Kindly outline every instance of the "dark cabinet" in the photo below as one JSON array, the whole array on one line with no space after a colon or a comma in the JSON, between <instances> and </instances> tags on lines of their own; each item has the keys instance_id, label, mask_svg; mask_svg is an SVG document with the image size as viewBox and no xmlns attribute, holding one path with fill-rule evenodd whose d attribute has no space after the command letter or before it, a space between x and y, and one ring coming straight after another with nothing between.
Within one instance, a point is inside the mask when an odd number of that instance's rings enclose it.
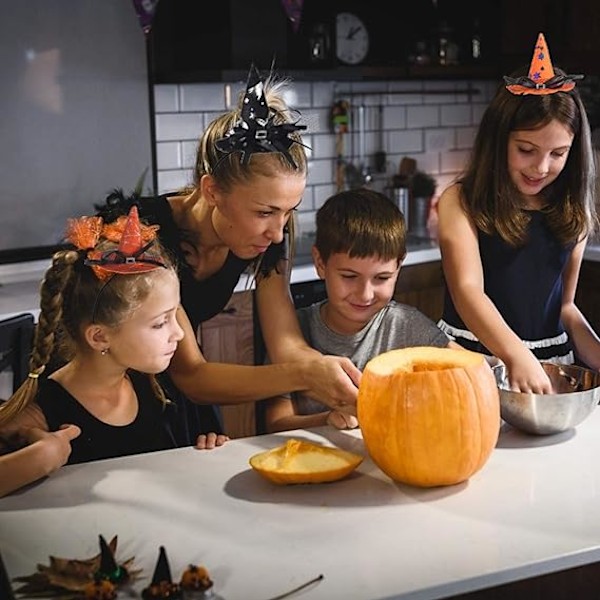
<instances>
[{"instance_id":1,"label":"dark cabinet","mask_svg":"<svg viewBox=\"0 0 600 600\"><path fill-rule=\"evenodd\" d=\"M401 267L395 290L394 299L399 302L414 306L435 322L441 318L443 310L444 282L441 260L431 262Z\"/></svg>"},{"instance_id":2,"label":"dark cabinet","mask_svg":"<svg viewBox=\"0 0 600 600\"><path fill-rule=\"evenodd\" d=\"M581 267L578 285L576 295L576 304L587 319L595 331L600 334L600 262L588 260L584 260Z\"/></svg>"},{"instance_id":3,"label":"dark cabinet","mask_svg":"<svg viewBox=\"0 0 600 600\"><path fill-rule=\"evenodd\" d=\"M157 5L149 40L152 73L155 83L168 83L239 80L244 78L253 62L261 71L268 71L273 63L278 72L288 74L297 80L334 80L397 79L428 76L437 78L479 76L495 73L498 56L497 5L483 8L478 0L424 0L416 3L408 0L392 3L387 0L303 0L299 22L292 23L281 0L226 0L210 3L193 0L165 0ZM367 55L358 64L346 65L336 57L336 14L347 11L359 17L368 31L369 43Z\"/></svg>"},{"instance_id":4,"label":"dark cabinet","mask_svg":"<svg viewBox=\"0 0 600 600\"><path fill-rule=\"evenodd\" d=\"M520 66L529 64L533 53L533 48L539 32L543 32L547 41L553 63L570 73L583 73L589 75L597 75L600 69L597 58L600 47L600 19L596 0L531 0L527 2L520 2L516 0L501 0L501 38L500 49L502 60L502 66L506 74Z\"/></svg>"}]
</instances>

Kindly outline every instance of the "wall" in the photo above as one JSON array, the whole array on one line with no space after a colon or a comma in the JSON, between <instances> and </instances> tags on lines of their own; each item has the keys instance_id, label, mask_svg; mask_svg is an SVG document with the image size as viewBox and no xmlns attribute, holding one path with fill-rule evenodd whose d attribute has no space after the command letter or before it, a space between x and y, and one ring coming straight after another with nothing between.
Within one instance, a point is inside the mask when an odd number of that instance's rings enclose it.
<instances>
[{"instance_id":1,"label":"wall","mask_svg":"<svg viewBox=\"0 0 600 600\"><path fill-rule=\"evenodd\" d=\"M145 44L144 36L131 2L122 0L29 0L22 2L0 1L4 16L0 21L0 140L0 208L2 212L2 232L0 236L0 258L5 262L24 260L23 249L60 244L62 240L67 217L89 213L115 186L131 190L145 169L151 167L151 143Z\"/></svg>"},{"instance_id":2,"label":"wall","mask_svg":"<svg viewBox=\"0 0 600 600\"><path fill-rule=\"evenodd\" d=\"M330 113L335 99L345 98L352 104L350 131L344 138L344 157L358 165L359 142L357 129L359 106L364 105L365 127L365 148L373 176L372 186L383 191L397 171L402 157L409 156L416 159L418 168L433 175L437 181L439 194L461 169L468 155L480 119L499 82L495 81L395 81L345 82L294 82L288 101L301 112L301 122L308 125L306 140L311 147L308 186L299 211L300 232L312 230L315 212L329 195L335 192L336 140L330 125ZM191 181L197 141L206 124L218 114L227 110L244 88L244 81L236 84L216 83L155 86L158 180L159 192L171 191ZM383 148L387 156L386 173L374 173L373 154ZM472 95L461 93L467 90L477 91Z\"/></svg>"}]
</instances>

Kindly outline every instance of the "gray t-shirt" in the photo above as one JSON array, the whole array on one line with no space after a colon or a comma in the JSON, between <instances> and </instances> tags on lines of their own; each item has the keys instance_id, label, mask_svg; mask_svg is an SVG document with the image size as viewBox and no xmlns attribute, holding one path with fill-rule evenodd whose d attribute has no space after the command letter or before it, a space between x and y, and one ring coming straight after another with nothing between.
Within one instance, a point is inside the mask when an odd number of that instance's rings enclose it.
<instances>
[{"instance_id":1,"label":"gray t-shirt","mask_svg":"<svg viewBox=\"0 0 600 600\"><path fill-rule=\"evenodd\" d=\"M321 318L320 308L327 300L296 310L303 334L309 345L324 354L336 355L350 358L361 371L368 361L379 354L393 349L416 346L427 346L446 347L450 339L437 327L435 323L413 306L401 304L393 300L373 317L371 321L361 330L355 334L345 335L337 333L328 328ZM292 393L292 398L297 414L311 414L329 410L326 406L300 393Z\"/></svg>"}]
</instances>

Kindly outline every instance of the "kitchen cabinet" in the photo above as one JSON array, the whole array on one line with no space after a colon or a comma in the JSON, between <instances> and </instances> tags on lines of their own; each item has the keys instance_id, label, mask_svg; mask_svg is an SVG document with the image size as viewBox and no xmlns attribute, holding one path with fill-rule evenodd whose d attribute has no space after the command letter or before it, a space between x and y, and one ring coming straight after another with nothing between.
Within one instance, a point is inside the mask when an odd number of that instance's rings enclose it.
<instances>
[{"instance_id":1,"label":"kitchen cabinet","mask_svg":"<svg viewBox=\"0 0 600 600\"><path fill-rule=\"evenodd\" d=\"M441 261L436 261L402 267L398 279L395 290L394 299L399 302L414 306L435 322L441 318L443 309L444 283Z\"/></svg>"},{"instance_id":2,"label":"kitchen cabinet","mask_svg":"<svg viewBox=\"0 0 600 600\"><path fill-rule=\"evenodd\" d=\"M299 81L334 80L344 81L419 78L467 78L496 77L499 39L497 5L487 6L484 12L477 0L439 0L416 3L405 0L392 4L385 0L329 0L325 2L306 0L298 4L301 12L297 27L293 26L280 0L228 0L208 4L192 0L170 0L158 4L149 37L151 70L154 83L174 83L245 80L251 63L265 73L273 64L278 72ZM364 60L352 65L344 64L337 58L335 25L337 13L349 12L359 17L368 30L369 48ZM473 40L477 40L478 55L473 56ZM446 53L446 47L453 49L449 60Z\"/></svg>"},{"instance_id":3,"label":"kitchen cabinet","mask_svg":"<svg viewBox=\"0 0 600 600\"><path fill-rule=\"evenodd\" d=\"M553 63L570 73L584 73L590 75L598 73L597 55L600 48L600 19L598 19L598 5L596 0L531 0L525 3L517 0L501 0L501 39L500 48L502 59L502 65L506 74L520 66L529 64L538 33L543 32L549 47Z\"/></svg>"},{"instance_id":4,"label":"kitchen cabinet","mask_svg":"<svg viewBox=\"0 0 600 600\"><path fill-rule=\"evenodd\" d=\"M210 361L233 363L250 365L254 364L254 330L253 307L253 290L235 293L222 311L211 319L201 324L198 334L198 340L201 346L205 358ZM255 402L247 402L242 404L224 405L220 407L225 433L232 438L246 437L256 434Z\"/></svg>"},{"instance_id":5,"label":"kitchen cabinet","mask_svg":"<svg viewBox=\"0 0 600 600\"><path fill-rule=\"evenodd\" d=\"M590 324L596 332L600 334L600 262L589 260L584 260L581 267L576 295L576 304L588 320Z\"/></svg>"}]
</instances>

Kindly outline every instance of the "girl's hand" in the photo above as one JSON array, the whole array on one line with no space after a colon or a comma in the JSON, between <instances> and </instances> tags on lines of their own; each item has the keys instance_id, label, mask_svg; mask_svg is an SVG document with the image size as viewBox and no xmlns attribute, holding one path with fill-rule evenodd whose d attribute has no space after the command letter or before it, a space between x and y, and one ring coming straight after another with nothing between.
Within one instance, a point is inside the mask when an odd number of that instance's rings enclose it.
<instances>
[{"instance_id":1,"label":"girl's hand","mask_svg":"<svg viewBox=\"0 0 600 600\"><path fill-rule=\"evenodd\" d=\"M544 394L553 392L552 386L549 378L538 359L528 350L524 353L520 353L515 360L506 363L510 387L512 391L529 393Z\"/></svg>"},{"instance_id":2,"label":"girl's hand","mask_svg":"<svg viewBox=\"0 0 600 600\"><path fill-rule=\"evenodd\" d=\"M77 425L64 425L57 431L50 432L34 427L21 430L21 437L26 440L28 444L38 444L44 447L43 451L45 470L48 474L58 469L66 463L71 453L71 440L77 437L81 434L81 430Z\"/></svg>"},{"instance_id":3,"label":"girl's hand","mask_svg":"<svg viewBox=\"0 0 600 600\"><path fill-rule=\"evenodd\" d=\"M219 434L212 432L207 434L202 434L198 436L196 443L195 448L201 450L209 450L213 449L218 446L221 446L231 439L226 434Z\"/></svg>"},{"instance_id":4,"label":"girl's hand","mask_svg":"<svg viewBox=\"0 0 600 600\"><path fill-rule=\"evenodd\" d=\"M356 429L359 425L358 421L356 417L339 411L332 410L328 414L326 420L327 424L331 426L341 430L348 429Z\"/></svg>"}]
</instances>

